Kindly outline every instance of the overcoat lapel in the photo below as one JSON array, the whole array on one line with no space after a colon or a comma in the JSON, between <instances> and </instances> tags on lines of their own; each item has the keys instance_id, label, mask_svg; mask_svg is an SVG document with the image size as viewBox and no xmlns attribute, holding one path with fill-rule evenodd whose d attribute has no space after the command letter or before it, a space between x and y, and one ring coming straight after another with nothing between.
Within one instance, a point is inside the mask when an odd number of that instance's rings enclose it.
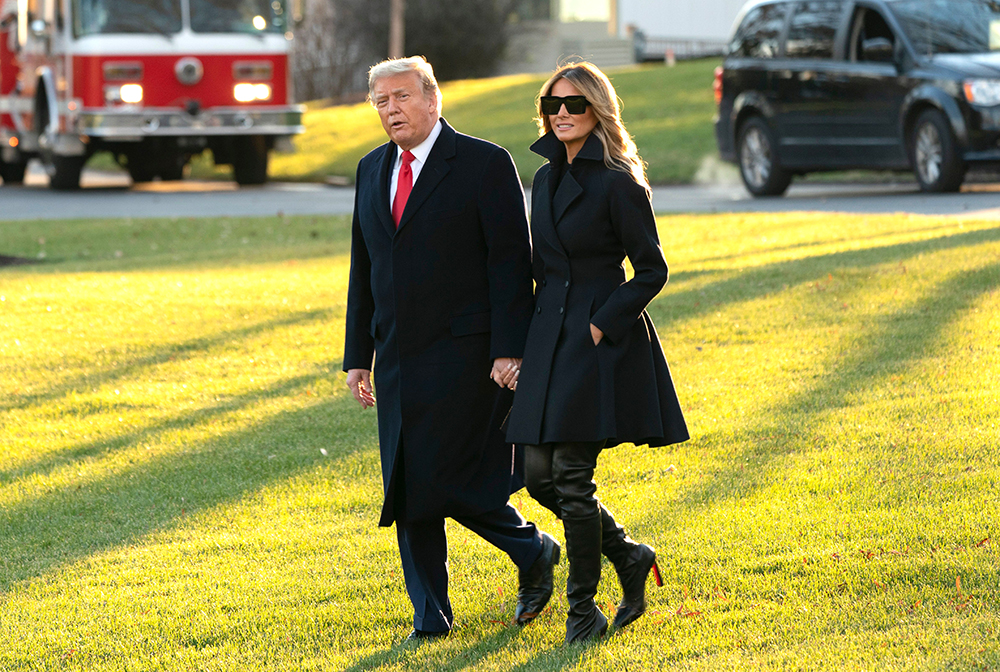
<instances>
[{"instance_id":1,"label":"overcoat lapel","mask_svg":"<svg viewBox=\"0 0 1000 672\"><path fill-rule=\"evenodd\" d=\"M549 132L533 143L530 148L533 152L549 160L548 171L543 175L536 189L537 193L533 192L532 223L532 229L540 231L543 237L555 251L563 257L567 256L555 228L556 221L554 205L557 188L555 176L559 174L562 165L565 161L565 150L561 142L556 139L553 133Z\"/></svg>"},{"instance_id":2,"label":"overcoat lapel","mask_svg":"<svg viewBox=\"0 0 1000 672\"><path fill-rule=\"evenodd\" d=\"M557 226L567 211L585 192L570 170L566 170L554 193L550 190L552 201L552 217L553 225ZM554 172L559 171L566 160L565 147L555 136L551 131L532 145L532 150L549 159L552 168L549 174L550 179ZM598 137L591 133L574 158L574 165L581 160L603 162L603 145Z\"/></svg>"},{"instance_id":3,"label":"overcoat lapel","mask_svg":"<svg viewBox=\"0 0 1000 672\"><path fill-rule=\"evenodd\" d=\"M449 162L456 154L456 132L442 119L442 129L430 152L426 163L421 170L420 174L406 203L398 229L403 229L413 217L415 212L419 209L437 186L450 170Z\"/></svg>"},{"instance_id":4,"label":"overcoat lapel","mask_svg":"<svg viewBox=\"0 0 1000 672\"><path fill-rule=\"evenodd\" d=\"M557 225L562 218L566 211L583 193L583 189L572 175L572 173L567 171L560 183L552 200L552 216L554 224Z\"/></svg>"},{"instance_id":5,"label":"overcoat lapel","mask_svg":"<svg viewBox=\"0 0 1000 672\"><path fill-rule=\"evenodd\" d=\"M564 258L567 256L560 239L556 231L553 216L551 183L553 179L553 172L550 165L550 169L536 189L539 193L532 198L537 202L543 199L538 208L533 208L532 215L532 228L540 232L542 236L555 251Z\"/></svg>"},{"instance_id":6,"label":"overcoat lapel","mask_svg":"<svg viewBox=\"0 0 1000 672\"><path fill-rule=\"evenodd\" d=\"M384 147L384 153L379 165L377 180L378 185L374 192L376 202L372 205L388 235L392 237L396 231L396 227L392 217L391 208L389 202L389 184L394 160L396 155L397 147L391 140Z\"/></svg>"}]
</instances>

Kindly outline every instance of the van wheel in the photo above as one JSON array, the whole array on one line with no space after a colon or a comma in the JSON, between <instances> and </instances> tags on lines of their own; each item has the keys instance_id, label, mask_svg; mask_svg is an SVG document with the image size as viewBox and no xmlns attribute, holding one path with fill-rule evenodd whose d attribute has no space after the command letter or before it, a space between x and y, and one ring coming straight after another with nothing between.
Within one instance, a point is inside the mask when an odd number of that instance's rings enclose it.
<instances>
[{"instance_id":1,"label":"van wheel","mask_svg":"<svg viewBox=\"0 0 1000 672\"><path fill-rule=\"evenodd\" d=\"M80 188L81 173L87 157L83 156L64 156L56 155L51 158L52 163L49 169L50 179L50 188L57 190L76 190Z\"/></svg>"},{"instance_id":2,"label":"van wheel","mask_svg":"<svg viewBox=\"0 0 1000 672\"><path fill-rule=\"evenodd\" d=\"M793 176L779 166L774 138L766 122L760 117L752 117L740 127L738 138L738 156L741 176L748 191L755 197L782 195L787 189Z\"/></svg>"},{"instance_id":3,"label":"van wheel","mask_svg":"<svg viewBox=\"0 0 1000 672\"><path fill-rule=\"evenodd\" d=\"M946 117L937 109L929 109L920 114L912 130L910 141L911 159L915 175L921 190L927 192L954 192L959 189L965 177L966 167L958 153L955 140Z\"/></svg>"}]
</instances>

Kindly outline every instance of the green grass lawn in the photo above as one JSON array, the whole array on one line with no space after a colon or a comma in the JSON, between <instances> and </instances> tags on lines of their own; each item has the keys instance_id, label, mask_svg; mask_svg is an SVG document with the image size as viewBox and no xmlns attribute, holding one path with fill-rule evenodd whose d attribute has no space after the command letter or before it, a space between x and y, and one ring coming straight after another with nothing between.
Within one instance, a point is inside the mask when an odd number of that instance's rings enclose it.
<instances>
[{"instance_id":1,"label":"green grass lawn","mask_svg":"<svg viewBox=\"0 0 1000 672\"><path fill-rule=\"evenodd\" d=\"M715 110L711 84L717 59L682 62L672 69L661 65L639 66L608 72L623 103L623 117L649 167L649 178L655 183L689 183L704 156L716 152L712 120ZM536 138L534 98L547 75L519 75L442 84L443 114L457 130L498 143L511 151L523 180L528 182L543 161L527 149ZM375 111L366 103L309 110L305 116L306 133L295 138L296 154L272 156L270 175L274 179L321 179L331 174L353 180L359 159L387 139Z\"/></svg>"},{"instance_id":2,"label":"green grass lawn","mask_svg":"<svg viewBox=\"0 0 1000 672\"><path fill-rule=\"evenodd\" d=\"M662 217L660 231L673 279L651 308L693 434L691 442L664 449L623 446L604 453L598 470L599 495L636 538L657 547L666 586L651 590L648 616L599 644L563 647L564 596L527 629L512 627L517 572L496 550L458 526L450 526L454 637L418 649L399 645L411 624L392 530L377 529L380 487L374 412L357 409L340 372L349 239L347 219L306 217L5 223L0 228L0 253L45 260L0 271L0 670L736 670L984 670L1000 668L1000 411L1000 225L995 221L930 217L785 214ZM531 518L562 539L559 522L520 492L513 500ZM620 594L608 565L598 598L610 613ZM557 567L557 584L565 585L566 563Z\"/></svg>"}]
</instances>

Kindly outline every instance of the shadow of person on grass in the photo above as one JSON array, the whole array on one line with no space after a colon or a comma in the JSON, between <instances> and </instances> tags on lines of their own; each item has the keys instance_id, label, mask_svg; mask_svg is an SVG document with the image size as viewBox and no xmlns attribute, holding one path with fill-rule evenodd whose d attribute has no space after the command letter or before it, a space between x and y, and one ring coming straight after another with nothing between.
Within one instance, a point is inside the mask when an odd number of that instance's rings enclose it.
<instances>
[{"instance_id":1,"label":"shadow of person on grass","mask_svg":"<svg viewBox=\"0 0 1000 672\"><path fill-rule=\"evenodd\" d=\"M479 639L466 642L460 633L443 640L435 640L422 644L398 642L366 656L347 668L343 672L365 672L386 667L403 666L419 669L432 669L439 672L454 672L475 667L482 662L514 645L524 632L523 627L512 625L504 629ZM511 672L533 669L560 670L575 665L592 649L602 645L604 639L539 651L523 664L511 668ZM539 623L524 627L540 627Z\"/></svg>"}]
</instances>

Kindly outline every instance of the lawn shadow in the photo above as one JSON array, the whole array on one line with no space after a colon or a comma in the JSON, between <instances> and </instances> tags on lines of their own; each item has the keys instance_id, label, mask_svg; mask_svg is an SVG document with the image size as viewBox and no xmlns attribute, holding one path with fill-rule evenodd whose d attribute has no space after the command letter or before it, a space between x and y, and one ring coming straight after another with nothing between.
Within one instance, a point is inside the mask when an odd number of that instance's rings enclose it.
<instances>
[{"instance_id":1,"label":"lawn shadow","mask_svg":"<svg viewBox=\"0 0 1000 672\"><path fill-rule=\"evenodd\" d=\"M819 379L815 385L786 399L770 410L762 410L760 414L772 419L746 432L754 442L739 452L733 452L728 459L728 467L669 501L651 502L639 524L647 527L671 517L669 509L680 506L689 511L673 513L680 516L690 515L690 509L702 509L715 503L735 497L746 498L772 478L772 462L796 449L788 445L790 436L808 431L818 413L843 407L850 395L907 370L912 364L930 353L949 325L969 311L982 296L1000 288L1000 264L992 264L954 274L907 308L876 318L871 329L860 336L861 346L847 353L829 374ZM1000 229L990 232L999 239ZM751 469L746 466L752 457Z\"/></svg>"},{"instance_id":2,"label":"lawn shadow","mask_svg":"<svg viewBox=\"0 0 1000 672\"><path fill-rule=\"evenodd\" d=\"M0 515L0 549L0 595L18 583L39 577L55 569L110 550L137 543L149 535L182 525L186 517L241 498L313 468L320 460L343 460L375 443L374 423L371 444L338 437L357 435L341 425L355 422L355 400L346 394L293 411L281 412L254 426L219 436L93 480L50 490L46 495L7 506ZM263 390L254 391L225 404L204 411L201 420L251 404L264 397L286 395L326 376L319 373L281 381ZM79 448L83 451L137 446L157 433L193 422L184 413L157 427L142 429L123 438ZM318 448L329 449L325 458Z\"/></svg>"},{"instance_id":3,"label":"lawn shadow","mask_svg":"<svg viewBox=\"0 0 1000 672\"><path fill-rule=\"evenodd\" d=\"M243 409L262 400L284 396L324 379L326 375L315 373L282 380L277 384L262 390L257 389L216 404L177 415L112 436L90 441L85 441L51 453L45 453L30 461L21 463L6 472L0 471L0 485L29 477L46 477L54 470L83 459L133 447L154 440L165 433L194 426Z\"/></svg>"},{"instance_id":4,"label":"lawn shadow","mask_svg":"<svg viewBox=\"0 0 1000 672\"><path fill-rule=\"evenodd\" d=\"M857 250L849 250L768 264L742 272L725 272L727 277L702 287L661 294L649 307L658 331L665 331L678 322L700 317L719 310L729 305L761 298L792 285L824 280L833 272L844 269L857 269L902 262L921 254L1000 241L1000 226L923 240ZM670 276L676 280L687 279L694 276L681 272Z\"/></svg>"},{"instance_id":5,"label":"lawn shadow","mask_svg":"<svg viewBox=\"0 0 1000 672\"><path fill-rule=\"evenodd\" d=\"M23 409L55 400L76 392L81 388L90 389L123 379L146 369L165 364L172 361L190 359L219 346L242 342L247 339L280 329L331 318L332 309L314 309L267 320L239 328L220 331L212 335L195 337L176 343L163 343L149 348L146 354L102 368L97 372L69 376L52 384L47 390L13 398L0 405L0 412Z\"/></svg>"},{"instance_id":6,"label":"lawn shadow","mask_svg":"<svg viewBox=\"0 0 1000 672\"><path fill-rule=\"evenodd\" d=\"M468 648L455 648L453 636L445 640L432 640L420 644L402 641L393 644L388 648L374 652L357 661L349 667L345 668L344 672L363 672L380 668L387 665L397 665L405 662L422 663L421 667L443 671L456 671L472 666L506 647L518 634L518 630L512 627L489 635L472 643ZM456 649L447 653L451 656L446 662L436 659L442 655L442 649ZM417 661L421 653L427 657L435 657L435 660Z\"/></svg>"},{"instance_id":7,"label":"lawn shadow","mask_svg":"<svg viewBox=\"0 0 1000 672\"><path fill-rule=\"evenodd\" d=\"M193 338L180 343L155 346L144 356L111 366L96 373L79 375L54 385L48 390L23 397L19 401L0 406L0 412L22 409L56 400L76 392L79 387L96 387L128 378L148 369L173 361L190 359L206 353L216 347L237 342L272 331L328 318L331 311L327 309L300 312L283 318L269 320L245 327L219 332L213 335ZM317 373L286 380L264 391L259 390L229 399L224 402L170 418L117 436L79 444L51 453L43 453L34 459L0 471L0 485L31 475L44 475L61 465L90 456L124 448L161 433L190 426L207 419L237 410L261 398L281 396L296 388L326 378Z\"/></svg>"},{"instance_id":8,"label":"lawn shadow","mask_svg":"<svg viewBox=\"0 0 1000 672\"><path fill-rule=\"evenodd\" d=\"M347 668L343 672L361 672L408 663L414 666L444 672L454 672L475 667L485 660L507 648L522 636L523 628L512 626L469 643L468 647L458 648L448 652L449 658L442 662L440 649L451 643L434 641L419 645L401 642L367 656ZM541 651L530 660L511 668L511 672L534 669L558 670L573 666L592 648L602 644L598 641L568 646L563 646ZM425 652L429 660L417 660L418 655Z\"/></svg>"},{"instance_id":9,"label":"lawn shadow","mask_svg":"<svg viewBox=\"0 0 1000 672\"><path fill-rule=\"evenodd\" d=\"M542 669L549 671L563 670L575 666L590 651L605 644L606 640L613 635L613 632L603 639L559 646L540 651L530 660L511 668L510 672L525 672Z\"/></svg>"},{"instance_id":10,"label":"lawn shadow","mask_svg":"<svg viewBox=\"0 0 1000 672\"><path fill-rule=\"evenodd\" d=\"M771 246L752 251L706 257L699 257L693 260L699 263L730 261L750 256L780 252L802 251L821 246L829 245L830 243L845 242L845 239L831 241L827 240L815 241L806 241L789 245ZM954 223L942 224L938 223L931 226L912 228L908 228L903 231L891 230L865 235L852 235L849 241L874 240L901 233L910 235L920 233L954 229Z\"/></svg>"}]
</instances>

